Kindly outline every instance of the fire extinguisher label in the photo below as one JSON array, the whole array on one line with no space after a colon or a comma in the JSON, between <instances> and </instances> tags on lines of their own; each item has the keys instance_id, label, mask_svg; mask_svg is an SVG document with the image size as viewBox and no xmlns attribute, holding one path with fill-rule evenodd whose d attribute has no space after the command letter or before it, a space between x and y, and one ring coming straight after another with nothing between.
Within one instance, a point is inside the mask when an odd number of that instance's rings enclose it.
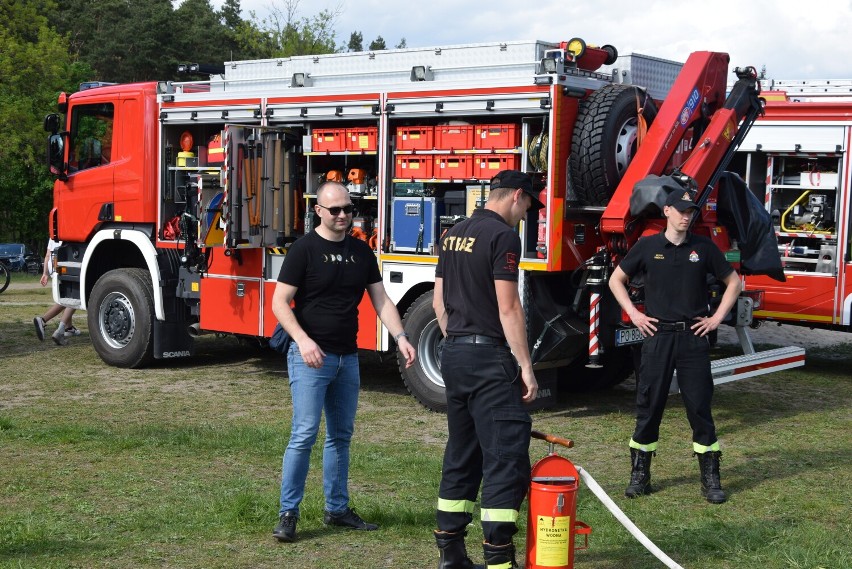
<instances>
[{"instance_id":1,"label":"fire extinguisher label","mask_svg":"<svg viewBox=\"0 0 852 569\"><path fill-rule=\"evenodd\" d=\"M551 517L547 516L538 516L536 524L536 565L546 567L564 567L568 565L569 555L569 543L571 523L570 516Z\"/></svg>"}]
</instances>

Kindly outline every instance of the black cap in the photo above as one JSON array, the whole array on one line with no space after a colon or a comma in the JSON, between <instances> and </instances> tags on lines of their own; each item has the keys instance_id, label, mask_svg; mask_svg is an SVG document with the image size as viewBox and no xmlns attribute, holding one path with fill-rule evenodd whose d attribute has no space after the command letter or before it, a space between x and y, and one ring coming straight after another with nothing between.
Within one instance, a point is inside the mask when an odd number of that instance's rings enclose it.
<instances>
[{"instance_id":1,"label":"black cap","mask_svg":"<svg viewBox=\"0 0 852 569\"><path fill-rule=\"evenodd\" d=\"M527 174L516 170L504 170L499 172L491 179L490 186L492 190L502 188L521 189L532 198L532 204L530 209L540 209L545 206L539 199L533 189L533 185L531 177Z\"/></svg>"},{"instance_id":2,"label":"black cap","mask_svg":"<svg viewBox=\"0 0 852 569\"><path fill-rule=\"evenodd\" d=\"M692 208L693 209L698 210L699 206L694 202L692 193L686 190L681 191L675 191L668 194L665 204L667 206L673 207L682 213Z\"/></svg>"}]
</instances>

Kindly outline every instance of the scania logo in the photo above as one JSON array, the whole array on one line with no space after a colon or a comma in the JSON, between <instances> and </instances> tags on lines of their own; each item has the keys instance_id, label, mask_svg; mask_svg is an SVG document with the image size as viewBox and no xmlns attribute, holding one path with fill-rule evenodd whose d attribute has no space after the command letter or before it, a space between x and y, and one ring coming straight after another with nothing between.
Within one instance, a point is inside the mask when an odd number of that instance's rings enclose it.
<instances>
[{"instance_id":1,"label":"scania logo","mask_svg":"<svg viewBox=\"0 0 852 569\"><path fill-rule=\"evenodd\" d=\"M189 357L191 354L189 350L183 350L185 351L163 352L162 354L162 358L170 358Z\"/></svg>"}]
</instances>

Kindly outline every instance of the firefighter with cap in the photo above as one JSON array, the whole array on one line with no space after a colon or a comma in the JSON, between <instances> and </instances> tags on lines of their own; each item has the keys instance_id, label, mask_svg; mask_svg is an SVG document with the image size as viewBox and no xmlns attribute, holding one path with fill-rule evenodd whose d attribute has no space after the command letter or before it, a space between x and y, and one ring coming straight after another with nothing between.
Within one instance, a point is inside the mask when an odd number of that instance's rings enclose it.
<instances>
[{"instance_id":1,"label":"firefighter with cap","mask_svg":"<svg viewBox=\"0 0 852 569\"><path fill-rule=\"evenodd\" d=\"M734 305L741 290L740 278L710 238L688 232L693 217L698 209L691 192L678 190L667 195L663 210L667 228L658 234L641 238L613 272L609 285L616 299L645 337L641 349L641 363L638 373L636 401L637 411L635 430L629 442L633 470L625 494L630 499L651 492L651 457L656 454L660 426L674 371L677 371L678 383L693 435L693 451L698 458L702 493L709 503L722 503L727 499L720 482L719 464L721 452L711 411L713 385L709 353L710 347L708 335L717 328ZM643 273L646 313L641 312L631 303L627 288L630 278ZM724 292L717 308L712 313L708 304L708 273L724 284Z\"/></svg>"},{"instance_id":2,"label":"firefighter with cap","mask_svg":"<svg viewBox=\"0 0 852 569\"><path fill-rule=\"evenodd\" d=\"M529 210L544 207L535 195L531 178L523 172L508 170L499 172L491 181L487 203L468 219L452 227L440 241L433 304L445 340L441 357L441 370L446 388L448 439L445 449L436 518L438 528L434 533L440 553L439 569L465 569L475 567L467 555L464 540L466 526L473 521L474 504L481 485L481 519L486 567L493 569L517 568L513 541L519 509L528 489L530 471L529 450L531 419L523 404L534 401L538 389L527 342L524 311L519 298L518 281L521 241L514 228Z\"/></svg>"}]
</instances>

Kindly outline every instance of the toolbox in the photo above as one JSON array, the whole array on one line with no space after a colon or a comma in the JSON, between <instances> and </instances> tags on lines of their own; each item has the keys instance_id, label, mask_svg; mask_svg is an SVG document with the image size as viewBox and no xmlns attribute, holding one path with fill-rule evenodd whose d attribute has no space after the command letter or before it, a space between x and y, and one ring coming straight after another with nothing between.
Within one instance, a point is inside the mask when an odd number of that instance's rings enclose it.
<instances>
[{"instance_id":1,"label":"toolbox","mask_svg":"<svg viewBox=\"0 0 852 569\"><path fill-rule=\"evenodd\" d=\"M347 141L346 133L346 129L342 128L315 128L312 134L312 146L311 150L315 152L337 152L345 150Z\"/></svg>"},{"instance_id":2,"label":"toolbox","mask_svg":"<svg viewBox=\"0 0 852 569\"><path fill-rule=\"evenodd\" d=\"M350 128L346 129L346 150L353 151L377 151L377 141L378 131L377 127L361 127L359 128Z\"/></svg>"},{"instance_id":3,"label":"toolbox","mask_svg":"<svg viewBox=\"0 0 852 569\"><path fill-rule=\"evenodd\" d=\"M429 155L397 155L396 160L395 177L406 179L429 179L433 177L433 157Z\"/></svg>"},{"instance_id":4,"label":"toolbox","mask_svg":"<svg viewBox=\"0 0 852 569\"><path fill-rule=\"evenodd\" d=\"M440 179L462 179L471 178L473 173L474 156L469 154L456 154L452 155L436 155L433 168L433 177Z\"/></svg>"},{"instance_id":5,"label":"toolbox","mask_svg":"<svg viewBox=\"0 0 852 569\"><path fill-rule=\"evenodd\" d=\"M465 124L463 125L439 125L435 127L435 148L443 150L468 150L473 148L474 126Z\"/></svg>"},{"instance_id":6,"label":"toolbox","mask_svg":"<svg viewBox=\"0 0 852 569\"><path fill-rule=\"evenodd\" d=\"M475 135L475 148L480 149L513 149L518 147L520 141L519 136L519 132L515 124L505 123L501 124L484 124L476 126Z\"/></svg>"},{"instance_id":7,"label":"toolbox","mask_svg":"<svg viewBox=\"0 0 852 569\"><path fill-rule=\"evenodd\" d=\"M413 252L429 254L433 254L432 248L434 244L438 220L443 213L444 205L442 200L434 197L394 197L392 201L392 230L391 247L394 252Z\"/></svg>"},{"instance_id":8,"label":"toolbox","mask_svg":"<svg viewBox=\"0 0 852 569\"><path fill-rule=\"evenodd\" d=\"M489 180L502 170L518 170L519 156L516 154L484 154L477 155L474 167L474 178Z\"/></svg>"},{"instance_id":9,"label":"toolbox","mask_svg":"<svg viewBox=\"0 0 852 569\"><path fill-rule=\"evenodd\" d=\"M397 128L396 141L396 150L432 150L434 147L434 127L430 126L402 126Z\"/></svg>"}]
</instances>

